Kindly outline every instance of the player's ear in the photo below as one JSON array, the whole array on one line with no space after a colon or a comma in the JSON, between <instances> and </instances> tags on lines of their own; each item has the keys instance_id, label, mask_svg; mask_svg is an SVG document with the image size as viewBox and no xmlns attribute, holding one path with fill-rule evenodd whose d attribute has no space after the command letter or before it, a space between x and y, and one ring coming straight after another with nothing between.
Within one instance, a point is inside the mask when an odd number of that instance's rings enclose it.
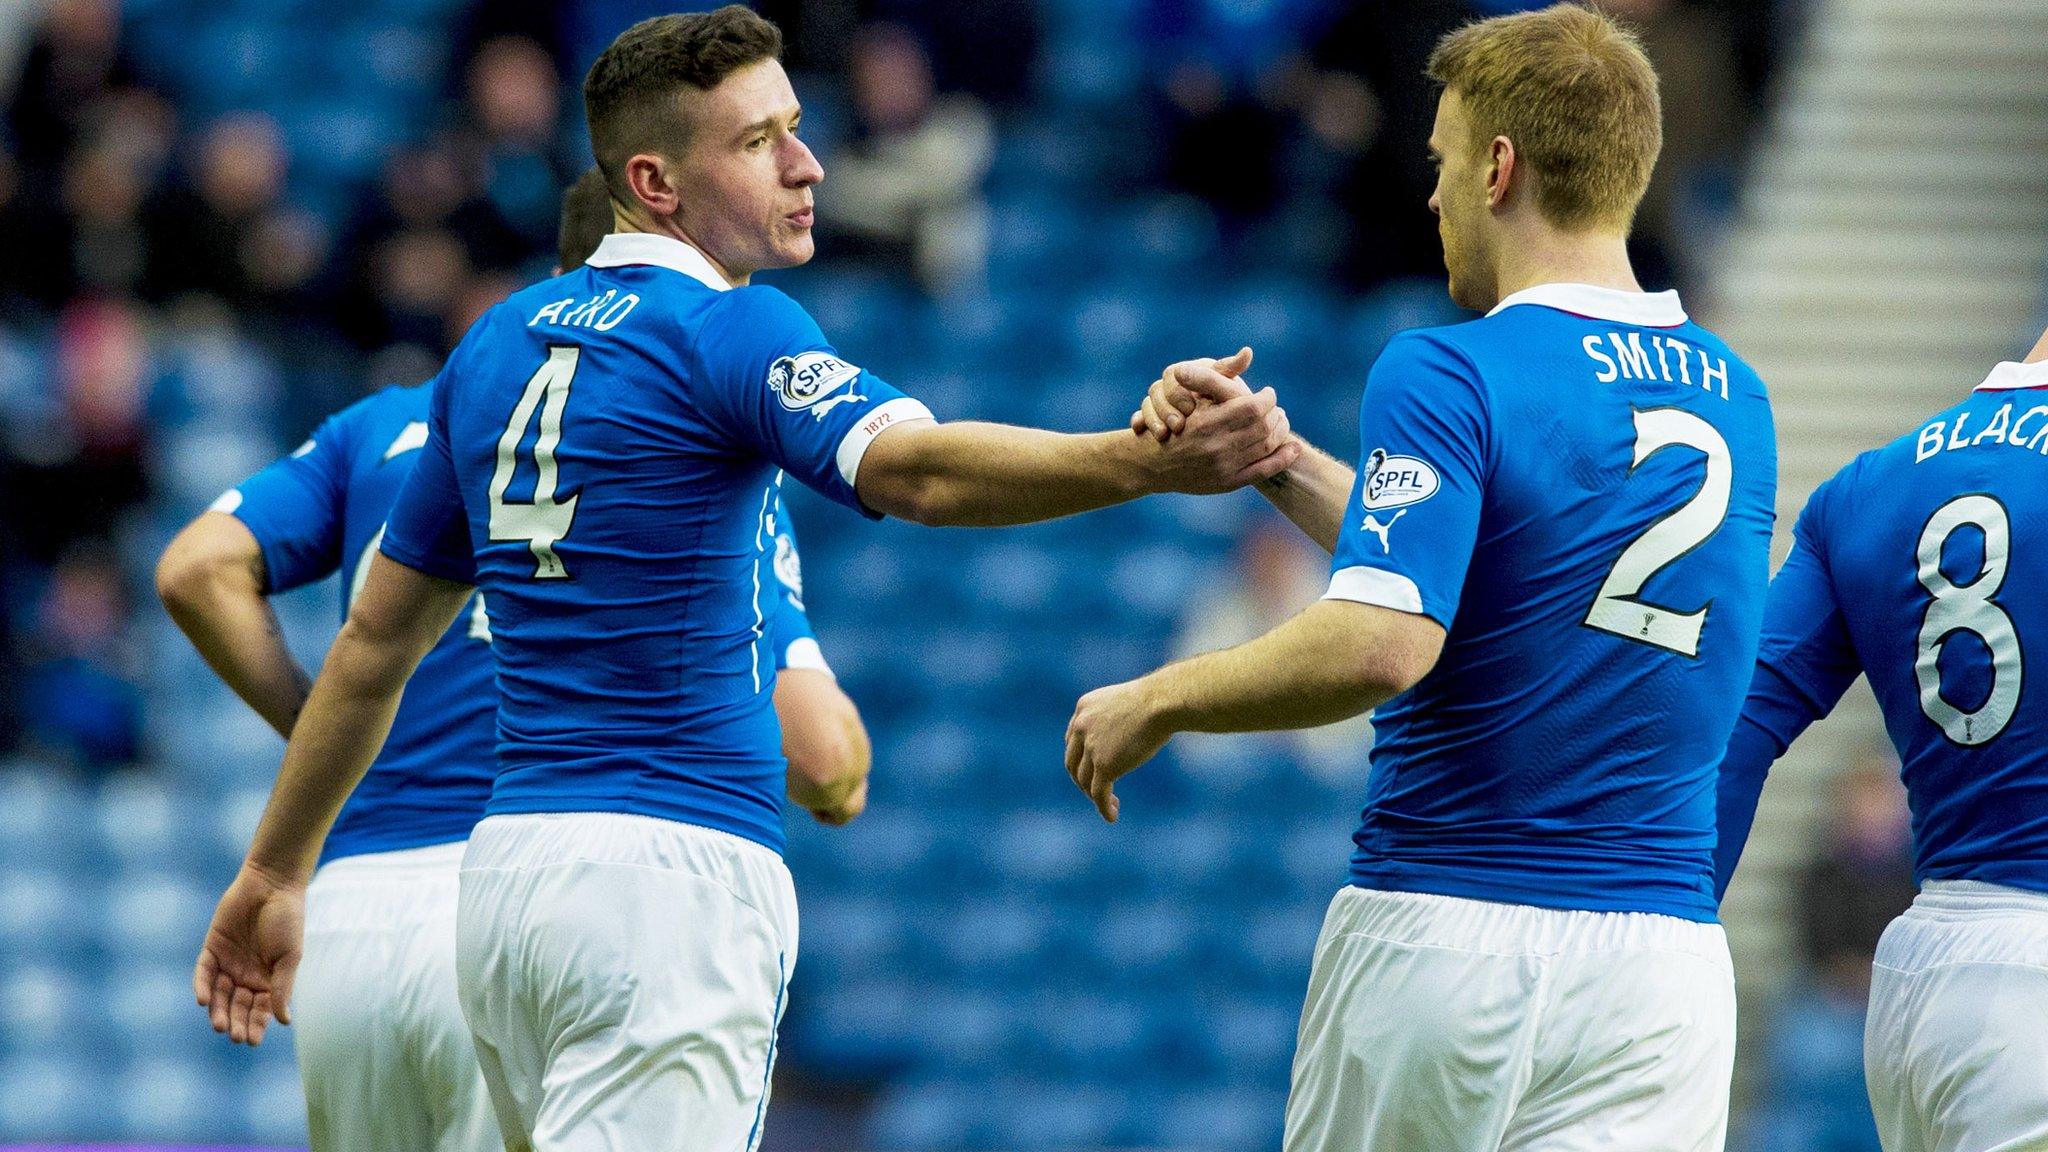
<instances>
[{"instance_id":1,"label":"player's ear","mask_svg":"<svg viewBox=\"0 0 2048 1152\"><path fill-rule=\"evenodd\" d=\"M1487 201L1489 207L1500 208L1506 204L1518 172L1518 157L1512 141L1507 136L1496 136L1490 141L1487 168Z\"/></svg>"},{"instance_id":2,"label":"player's ear","mask_svg":"<svg viewBox=\"0 0 2048 1152\"><path fill-rule=\"evenodd\" d=\"M667 158L657 153L645 152L635 154L626 161L622 171L639 207L655 218L671 216L678 210L681 198L679 190L671 178L671 166Z\"/></svg>"}]
</instances>

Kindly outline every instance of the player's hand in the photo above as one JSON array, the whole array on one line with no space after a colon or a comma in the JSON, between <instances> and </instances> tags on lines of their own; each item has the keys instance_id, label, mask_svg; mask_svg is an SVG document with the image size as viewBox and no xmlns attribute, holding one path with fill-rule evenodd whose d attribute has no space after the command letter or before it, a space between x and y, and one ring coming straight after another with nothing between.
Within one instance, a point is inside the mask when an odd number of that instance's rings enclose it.
<instances>
[{"instance_id":1,"label":"player's hand","mask_svg":"<svg viewBox=\"0 0 2048 1152\"><path fill-rule=\"evenodd\" d=\"M221 899L196 964L193 978L196 1001L208 1010L214 1031L228 1034L233 1043L260 1044L270 1018L289 1025L289 996L302 950L305 884L277 879L245 864Z\"/></svg>"},{"instance_id":2,"label":"player's hand","mask_svg":"<svg viewBox=\"0 0 2048 1152\"><path fill-rule=\"evenodd\" d=\"M854 789L843 799L831 804L806 809L819 823L834 827L842 826L850 822L862 813L866 807L868 795L868 780L864 774Z\"/></svg>"},{"instance_id":3,"label":"player's hand","mask_svg":"<svg viewBox=\"0 0 2048 1152\"><path fill-rule=\"evenodd\" d=\"M1090 797L1105 821L1117 821L1120 805L1114 793L1115 782L1154 756L1172 734L1152 706L1146 680L1140 679L1097 689L1080 698L1066 733L1066 767L1077 786Z\"/></svg>"},{"instance_id":4,"label":"player's hand","mask_svg":"<svg viewBox=\"0 0 2048 1152\"><path fill-rule=\"evenodd\" d=\"M1184 428L1186 418L1202 403L1220 403L1251 393L1240 377L1252 366L1253 350L1245 346L1232 356L1225 359L1201 358L1170 364L1150 387L1139 409L1132 414L1131 425L1135 433L1147 434L1162 445Z\"/></svg>"},{"instance_id":5,"label":"player's hand","mask_svg":"<svg viewBox=\"0 0 2048 1152\"><path fill-rule=\"evenodd\" d=\"M1239 382L1229 380L1228 387L1242 392L1220 402L1203 405L1185 419L1180 433L1163 445L1154 445L1155 490L1200 494L1223 493L1270 478L1294 464L1303 450L1271 388L1252 393Z\"/></svg>"}]
</instances>

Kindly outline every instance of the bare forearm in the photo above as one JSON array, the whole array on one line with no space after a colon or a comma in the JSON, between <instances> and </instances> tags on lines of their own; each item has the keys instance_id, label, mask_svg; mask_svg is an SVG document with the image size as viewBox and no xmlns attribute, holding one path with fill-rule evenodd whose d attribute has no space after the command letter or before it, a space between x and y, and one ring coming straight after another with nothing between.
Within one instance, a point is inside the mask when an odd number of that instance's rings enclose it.
<instances>
[{"instance_id":1,"label":"bare forearm","mask_svg":"<svg viewBox=\"0 0 2048 1152\"><path fill-rule=\"evenodd\" d=\"M1159 489L1151 480L1162 452L1157 446L1121 432L1078 435L996 424L967 421L907 427L882 436L871 446L857 476L860 498L878 511L928 525L999 526L1048 520L1121 503Z\"/></svg>"},{"instance_id":2,"label":"bare forearm","mask_svg":"<svg viewBox=\"0 0 2048 1152\"><path fill-rule=\"evenodd\" d=\"M165 551L156 571L158 593L169 615L223 682L286 739L310 689L309 679L290 654L265 591L266 574L260 546L244 524L230 516L209 511L182 531Z\"/></svg>"},{"instance_id":3,"label":"bare forearm","mask_svg":"<svg viewBox=\"0 0 2048 1152\"><path fill-rule=\"evenodd\" d=\"M279 735L288 739L310 690L310 678L291 656L270 603L250 581L239 586L212 583L164 598L169 615L207 663L237 696L261 716Z\"/></svg>"},{"instance_id":4,"label":"bare forearm","mask_svg":"<svg viewBox=\"0 0 2048 1152\"><path fill-rule=\"evenodd\" d=\"M1434 621L1362 604L1326 600L1317 602L1267 634L1239 646L1171 664L1147 677L1162 719L1175 731L1230 732L1285 730L1321 726L1361 714L1408 689L1432 667L1443 645L1443 631Z\"/></svg>"},{"instance_id":5,"label":"bare forearm","mask_svg":"<svg viewBox=\"0 0 2048 1152\"><path fill-rule=\"evenodd\" d=\"M795 804L810 809L832 808L846 801L869 772L871 746L857 709L828 673L810 669L788 669L778 674L774 701L782 729L784 754L788 762L788 796Z\"/></svg>"},{"instance_id":6,"label":"bare forearm","mask_svg":"<svg viewBox=\"0 0 2048 1152\"><path fill-rule=\"evenodd\" d=\"M295 728L269 802L249 852L249 862L270 874L297 879L310 877L329 827L381 748L400 701L407 669L394 669L351 636L346 626L331 651Z\"/></svg>"},{"instance_id":7,"label":"bare forearm","mask_svg":"<svg viewBox=\"0 0 2048 1152\"><path fill-rule=\"evenodd\" d=\"M1257 485L1257 489L1278 510L1327 552L1334 553L1342 522L1343 513L1355 480L1353 469L1303 441L1304 450L1298 461L1287 470Z\"/></svg>"}]
</instances>

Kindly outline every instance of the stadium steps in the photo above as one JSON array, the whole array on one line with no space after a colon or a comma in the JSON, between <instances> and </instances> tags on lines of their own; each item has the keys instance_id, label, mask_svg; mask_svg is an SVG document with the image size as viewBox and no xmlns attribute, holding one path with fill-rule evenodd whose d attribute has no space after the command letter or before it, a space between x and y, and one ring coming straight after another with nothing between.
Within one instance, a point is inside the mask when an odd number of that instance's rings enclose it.
<instances>
[{"instance_id":1,"label":"stadium steps","mask_svg":"<svg viewBox=\"0 0 2048 1152\"><path fill-rule=\"evenodd\" d=\"M1822 0L1756 161L1735 226L1718 254L1700 315L1760 370L1774 394L1781 450L1778 554L1787 548L1792 520L1814 487L1856 454L1913 428L1925 415L1965 394L1997 360L2017 357L2031 342L2048 242L2048 69L2040 68L2038 45L2048 40L2048 5L2035 0L1988 0L1931 5L1915 0ZM1825 835L1828 778L1883 736L1874 702L1860 684L1834 715L1797 744L1770 780L1743 868L1725 910L1746 1015L1767 1002L1793 974L1796 950L1793 879Z\"/></svg>"}]
</instances>

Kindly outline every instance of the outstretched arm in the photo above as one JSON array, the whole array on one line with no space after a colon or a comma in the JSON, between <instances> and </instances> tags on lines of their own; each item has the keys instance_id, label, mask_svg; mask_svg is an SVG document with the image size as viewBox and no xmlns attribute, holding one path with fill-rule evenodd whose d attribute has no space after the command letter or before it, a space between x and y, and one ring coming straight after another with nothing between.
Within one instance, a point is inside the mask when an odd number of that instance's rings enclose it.
<instances>
[{"instance_id":1,"label":"outstretched arm","mask_svg":"<svg viewBox=\"0 0 2048 1152\"><path fill-rule=\"evenodd\" d=\"M1297 436L1300 455L1292 465L1255 485L1260 493L1327 553L1335 551L1345 503L1356 477L1351 468ZM1246 348L1223 360L1200 359L1171 364L1150 389L1139 410L1132 415L1132 428L1164 445L1183 430L1200 405L1225 403L1250 391L1241 378L1252 362L1252 350Z\"/></svg>"},{"instance_id":2,"label":"outstretched arm","mask_svg":"<svg viewBox=\"0 0 2048 1152\"><path fill-rule=\"evenodd\" d=\"M1433 667L1444 642L1445 629L1428 617L1355 602L1323 599L1263 636L1236 647L1171 664L1137 680L1098 689L1080 699L1067 733L1067 767L1076 784L1089 794L1106 820L1115 821L1118 809L1113 783L1151 757L1174 733L1284 730L1318 726L1358 715L1407 690Z\"/></svg>"},{"instance_id":3,"label":"outstretched arm","mask_svg":"<svg viewBox=\"0 0 2048 1152\"><path fill-rule=\"evenodd\" d=\"M853 483L863 504L875 511L929 525L990 526L1036 522L1100 508L1159 492L1216 493L1264 480L1292 465L1301 454L1271 390L1245 394L1190 417L1181 435L1166 445L1122 432L1075 435L979 422L937 423L920 419L884 430L866 450Z\"/></svg>"},{"instance_id":4,"label":"outstretched arm","mask_svg":"<svg viewBox=\"0 0 2048 1152\"><path fill-rule=\"evenodd\" d=\"M232 515L208 510L187 526L167 547L156 569L156 587L169 615L213 670L281 736L288 739L310 689L310 680L285 645L278 621L265 593L266 575L263 553L250 529Z\"/></svg>"},{"instance_id":5,"label":"outstretched arm","mask_svg":"<svg viewBox=\"0 0 2048 1152\"><path fill-rule=\"evenodd\" d=\"M1862 670L1837 602L1821 544L1824 501L1829 488L1825 485L1811 499L1796 528L1794 547L1769 588L1759 652L1749 691L1719 770L1717 789L1716 897L1724 895L1746 844L1769 768L1807 727L1829 713Z\"/></svg>"},{"instance_id":6,"label":"outstretched arm","mask_svg":"<svg viewBox=\"0 0 2048 1152\"><path fill-rule=\"evenodd\" d=\"M325 834L386 737L408 676L457 616L472 591L471 586L418 573L379 553L294 728L276 784L242 869L220 902L195 969L194 990L199 1003L209 1009L214 1027L238 1042L260 1043L269 1015L289 1024L288 999L299 956L304 890L314 870Z\"/></svg>"}]
</instances>

